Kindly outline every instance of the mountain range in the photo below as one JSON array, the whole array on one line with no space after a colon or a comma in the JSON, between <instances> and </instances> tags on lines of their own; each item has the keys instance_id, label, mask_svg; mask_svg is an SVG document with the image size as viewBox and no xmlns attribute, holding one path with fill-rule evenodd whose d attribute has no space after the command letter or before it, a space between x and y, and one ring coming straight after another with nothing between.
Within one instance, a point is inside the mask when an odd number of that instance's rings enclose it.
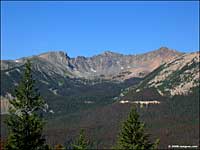
<instances>
[{"instance_id":1,"label":"mountain range","mask_svg":"<svg viewBox=\"0 0 200 150\"><path fill-rule=\"evenodd\" d=\"M24 64L27 59L31 60L33 71L33 75L36 81L37 86L42 93L45 99L49 99L48 102L56 111L60 104L53 99L60 99L60 103L63 103L63 107L58 112L64 113L67 105L73 103L70 101L81 103L97 104L102 103L111 103L120 98L128 100L133 98L129 98L129 95L138 95L138 93L145 93L143 90L154 87L158 93L158 95L166 95L171 96L180 94L187 95L193 87L199 86L199 53L183 53L163 47L147 53L136 55L125 55L107 51L101 54L90 57L79 56L75 58L70 58L65 52L57 51L49 52L37 55L14 60L1 60L1 109L1 113L6 113L9 105L8 100L13 98L14 87L18 85L24 68ZM104 94L109 89L110 89L110 93ZM95 98L99 95L99 99ZM66 98L69 100L66 102ZM95 101L90 99L95 99Z\"/></svg>"},{"instance_id":2,"label":"mountain range","mask_svg":"<svg viewBox=\"0 0 200 150\"><path fill-rule=\"evenodd\" d=\"M70 58L65 52L59 51L49 52L45 53L35 56L28 57L15 60L7 60L1 61L1 70L5 70L10 69L14 67L18 67L22 66L27 58L31 59L36 70L44 72L50 75L54 73L59 75L72 77L79 78L93 79L94 78L118 79L125 79L133 77L142 77L149 73L162 64L180 55L183 54L175 50L171 50L165 47L162 47L157 50L143 54L135 55L125 55L116 53L109 51L105 51L104 53L90 57L79 56L75 58Z\"/></svg>"},{"instance_id":3,"label":"mountain range","mask_svg":"<svg viewBox=\"0 0 200 150\"><path fill-rule=\"evenodd\" d=\"M196 144L198 140L194 140L199 136L196 134L192 135L184 132L177 127L182 127L189 132L198 130L197 126L198 122L199 86L199 52L188 53L184 53L164 47L158 49L147 53L135 55L125 55L107 51L101 54L90 57L79 56L75 58L70 58L65 52L59 51L48 52L34 56L26 57L14 60L1 60L1 114L6 115L9 104L7 99L12 99L14 95L14 88L19 84L24 68L24 64L27 59L31 60L33 71L32 73L41 94L49 106L49 114L46 116L49 121L45 132L48 136L49 143L53 144L66 142L68 138L73 138L79 128L83 127L87 129L91 137L98 139L100 148L112 145L115 141L116 134L120 123L127 114L130 106L134 104L138 107L143 119L150 125L149 132L162 139L161 148L166 148L168 143L176 142L180 144L186 142ZM188 136L189 139L179 141L175 139L181 134ZM113 131L108 134L110 125L112 123ZM56 139L53 137L59 132L60 137ZM70 137L65 136L68 132L72 133ZM185 114L182 118L183 122L179 120L182 114ZM170 121L176 128L169 126ZM0 134L6 136L6 131ZM161 128L158 130L154 127Z\"/></svg>"},{"instance_id":4,"label":"mountain range","mask_svg":"<svg viewBox=\"0 0 200 150\"><path fill-rule=\"evenodd\" d=\"M79 56L75 58L70 58L65 52L59 51L48 52L34 56L26 57L20 59L12 60L1 60L1 86L2 86L0 95L2 100L2 113L6 111L9 105L7 99L12 98L13 86L17 86L19 82L22 71L23 73L24 64L28 58L32 61L33 74L37 82L37 85L44 95L45 98L49 97L53 97L53 99L57 99L58 96L64 99L75 94L84 97L88 92L90 96L92 93L100 92L98 88L95 90L94 86L98 86L102 87L103 83L109 84L113 86L113 84L118 84L119 89L112 92L114 92L132 85L131 81L138 81L146 75L161 65L180 56L184 54L174 50L171 50L165 47L162 47L158 49L147 53L136 55L125 55L107 51L101 54L91 57L87 57ZM90 91L91 87L95 92ZM83 89L87 90L83 93ZM97 96L96 94L92 94L93 96ZM103 89L101 93L105 92ZM127 83L127 86L123 85ZM110 96L109 99L113 99Z\"/></svg>"}]
</instances>

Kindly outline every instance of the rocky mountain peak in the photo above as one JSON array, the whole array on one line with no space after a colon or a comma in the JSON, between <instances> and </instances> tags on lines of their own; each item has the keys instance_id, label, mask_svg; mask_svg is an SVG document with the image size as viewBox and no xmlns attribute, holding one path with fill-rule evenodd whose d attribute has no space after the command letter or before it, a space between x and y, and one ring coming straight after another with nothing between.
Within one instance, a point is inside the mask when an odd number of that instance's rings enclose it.
<instances>
[{"instance_id":1,"label":"rocky mountain peak","mask_svg":"<svg viewBox=\"0 0 200 150\"><path fill-rule=\"evenodd\" d=\"M176 50L172 49L171 49L167 47L161 47L153 52L158 53L161 55L170 55L168 54L173 55L179 54L181 53Z\"/></svg>"},{"instance_id":2,"label":"rocky mountain peak","mask_svg":"<svg viewBox=\"0 0 200 150\"><path fill-rule=\"evenodd\" d=\"M70 58L67 54L66 52L62 51L52 51L38 55L38 57L46 60L55 64L56 63L62 63L66 64L66 63Z\"/></svg>"},{"instance_id":3,"label":"rocky mountain peak","mask_svg":"<svg viewBox=\"0 0 200 150\"><path fill-rule=\"evenodd\" d=\"M44 53L43 53L37 56L45 59L59 58L61 57L62 58L68 57L66 52L62 51L52 51Z\"/></svg>"},{"instance_id":4,"label":"rocky mountain peak","mask_svg":"<svg viewBox=\"0 0 200 150\"><path fill-rule=\"evenodd\" d=\"M107 50L105 51L100 55L107 56L120 56L121 55L122 57L122 54L121 54Z\"/></svg>"},{"instance_id":5,"label":"rocky mountain peak","mask_svg":"<svg viewBox=\"0 0 200 150\"><path fill-rule=\"evenodd\" d=\"M167 47L163 46L158 49L160 51L166 51L171 50Z\"/></svg>"}]
</instances>

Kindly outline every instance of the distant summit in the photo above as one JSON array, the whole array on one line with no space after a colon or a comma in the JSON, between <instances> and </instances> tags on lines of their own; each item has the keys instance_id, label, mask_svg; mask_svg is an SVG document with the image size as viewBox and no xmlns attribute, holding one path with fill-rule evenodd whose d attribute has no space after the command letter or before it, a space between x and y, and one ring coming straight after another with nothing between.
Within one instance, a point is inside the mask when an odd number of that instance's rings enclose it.
<instances>
[{"instance_id":1,"label":"distant summit","mask_svg":"<svg viewBox=\"0 0 200 150\"><path fill-rule=\"evenodd\" d=\"M122 55L124 55L116 52L114 52L107 50L108 51L104 51L102 54L98 54L100 55L111 56Z\"/></svg>"}]
</instances>

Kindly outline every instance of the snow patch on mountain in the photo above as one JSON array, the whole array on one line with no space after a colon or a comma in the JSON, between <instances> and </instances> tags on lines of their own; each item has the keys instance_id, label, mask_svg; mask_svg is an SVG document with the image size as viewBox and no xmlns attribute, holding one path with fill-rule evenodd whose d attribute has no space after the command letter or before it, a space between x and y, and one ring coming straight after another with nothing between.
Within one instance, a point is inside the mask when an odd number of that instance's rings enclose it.
<instances>
[{"instance_id":1,"label":"snow patch on mountain","mask_svg":"<svg viewBox=\"0 0 200 150\"><path fill-rule=\"evenodd\" d=\"M90 68L91 71L96 73L97 71L92 68Z\"/></svg>"}]
</instances>

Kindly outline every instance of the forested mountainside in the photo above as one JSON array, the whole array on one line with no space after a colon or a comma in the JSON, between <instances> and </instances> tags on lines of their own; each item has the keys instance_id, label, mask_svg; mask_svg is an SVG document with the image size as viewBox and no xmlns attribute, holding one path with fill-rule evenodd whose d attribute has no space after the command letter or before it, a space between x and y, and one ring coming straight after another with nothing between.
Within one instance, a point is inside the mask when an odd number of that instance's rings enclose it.
<instances>
[{"instance_id":1,"label":"forested mountainside","mask_svg":"<svg viewBox=\"0 0 200 150\"><path fill-rule=\"evenodd\" d=\"M37 71L33 71L33 76L36 82L36 87L38 87L42 97L43 97L49 106L49 107L53 112L54 115L61 115L88 108L108 104L113 102L114 100L113 98L119 95L121 91L121 89L126 88L141 81L141 78L136 78L128 79L122 82L105 80L103 79L97 79L93 80L74 78L64 77L58 74L50 75ZM20 80L21 76L21 72L23 72L23 68L19 68L20 71L15 70L9 73L9 76L6 75L6 72L2 71L1 78L1 87L2 85L1 94L2 94L1 99L1 113L5 113L8 109L9 104L8 103L8 99L12 99L14 96L14 90L18 84Z\"/></svg>"},{"instance_id":2,"label":"forested mountainside","mask_svg":"<svg viewBox=\"0 0 200 150\"><path fill-rule=\"evenodd\" d=\"M98 148L100 149L105 148L107 149L112 147L116 142L118 133L122 123L126 118L132 106L135 105L142 119L145 123L147 128L146 132L150 133L152 141L155 141L156 137L160 139L159 149L167 149L169 145L199 145L199 87L193 88L193 92L188 95L179 95L171 97L172 98L160 96L158 100L162 99L164 101L159 104L154 104L144 105L129 103L118 103L118 102L99 107L95 109L90 109L83 111L80 113L74 113L70 115L67 115L50 119L45 132L47 136L48 142L53 145L59 143L61 143L65 145L76 137L80 128L82 128L86 130L87 135L91 141L95 141L94 148ZM145 100L149 98L148 94L145 98ZM57 136L56 140L54 137Z\"/></svg>"},{"instance_id":3,"label":"forested mountainside","mask_svg":"<svg viewBox=\"0 0 200 150\"><path fill-rule=\"evenodd\" d=\"M116 97L114 102L105 106L99 107L95 109L83 111L81 114L77 113L72 114L72 115L54 119L49 123L49 128L45 131L48 134L50 143L58 143L58 141L62 141L64 143L73 138L78 133L75 131L82 127L87 130L88 136L92 139L96 139L95 147L102 148L104 147L109 148L116 142L118 132L122 122L126 117L132 105L135 105L147 126L147 130L152 136L152 142L156 138L160 139L160 143L159 148L166 149L170 145L199 145L199 78L197 78L199 75L199 53L192 53L190 54L186 54L167 63L157 68L143 79L140 83L125 89L121 93L118 97ZM171 86L170 90L175 89L181 85L184 92L168 92L168 90L159 91L157 84L150 84L156 79L160 79L160 76L166 77L162 80L158 80L160 81L158 85L162 85L162 89L167 89ZM54 140L53 137L55 135L50 133L59 133L59 131L65 131L60 137L60 139ZM56 122L60 122L59 128L51 128L50 126L54 126ZM186 85L193 85L189 88L185 88ZM170 83L172 84L166 84L165 82ZM150 103L155 101L157 103ZM70 118L74 118L71 121Z\"/></svg>"}]
</instances>

